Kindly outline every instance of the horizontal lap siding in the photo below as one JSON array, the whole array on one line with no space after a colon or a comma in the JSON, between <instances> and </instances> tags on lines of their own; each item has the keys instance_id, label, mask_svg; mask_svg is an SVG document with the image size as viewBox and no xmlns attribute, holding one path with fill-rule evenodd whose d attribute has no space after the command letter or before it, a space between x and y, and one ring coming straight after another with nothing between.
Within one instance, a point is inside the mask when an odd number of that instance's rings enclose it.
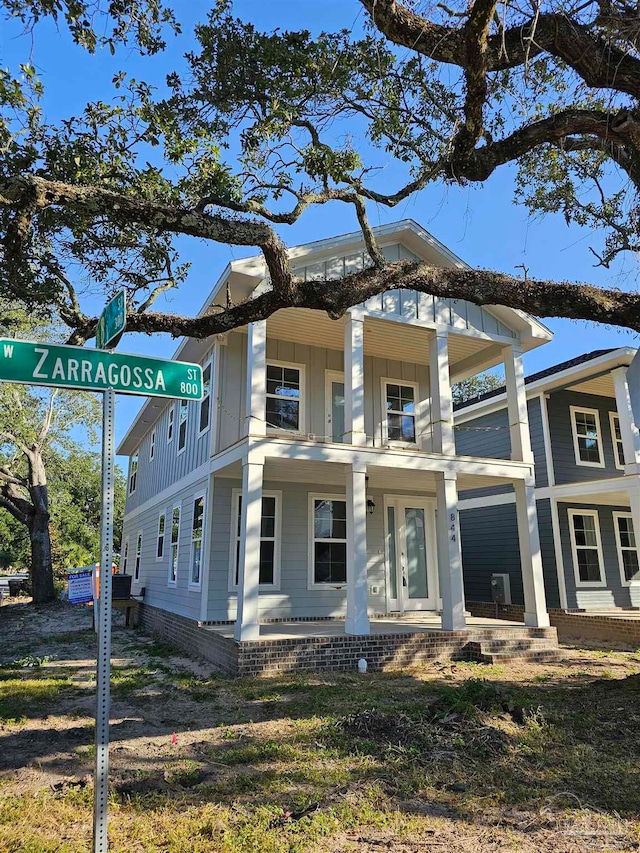
<instances>
[{"instance_id":1,"label":"horizontal lap siding","mask_svg":"<svg viewBox=\"0 0 640 853\"><path fill-rule=\"evenodd\" d=\"M135 594L145 587L145 603L194 619L200 619L201 590L189 589L189 580L194 496L206 489L207 481L203 480L176 494L170 501L157 504L130 520L125 520L123 540L129 539L128 573L133 575L136 541L139 529L143 531L143 541L140 577L138 584L134 583L131 591ZM169 555L171 528L171 514L174 505L181 505L177 582L176 587L168 585ZM159 514L165 512L165 532L164 555L162 560L156 560L158 524Z\"/></svg>"},{"instance_id":2,"label":"horizontal lap siding","mask_svg":"<svg viewBox=\"0 0 640 853\"><path fill-rule=\"evenodd\" d=\"M629 506L614 507L594 504L590 505L563 503L558 503L560 525L567 594L567 604L569 609L603 609L617 607L640 606L640 594L636 588L623 586L618 559L614 528L613 511L629 512ZM569 526L568 512L570 508L575 509L596 510L598 514L604 564L603 568L606 581L606 587L583 587L576 584Z\"/></svg>"},{"instance_id":3,"label":"horizontal lap siding","mask_svg":"<svg viewBox=\"0 0 640 853\"><path fill-rule=\"evenodd\" d=\"M610 428L609 412L616 411L615 399L569 391L558 391L550 395L547 404L548 408L555 479L557 484L622 476L623 472L615 467L614 453ZM574 406L598 410L605 464L603 468L576 464L570 410L570 406Z\"/></svg>"}]
</instances>

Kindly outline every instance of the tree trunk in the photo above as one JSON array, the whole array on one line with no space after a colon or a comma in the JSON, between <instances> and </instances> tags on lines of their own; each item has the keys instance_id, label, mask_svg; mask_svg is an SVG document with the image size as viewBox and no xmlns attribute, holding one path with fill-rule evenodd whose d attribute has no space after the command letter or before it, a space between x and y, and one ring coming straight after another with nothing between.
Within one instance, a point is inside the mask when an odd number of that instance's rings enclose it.
<instances>
[{"instance_id":1,"label":"tree trunk","mask_svg":"<svg viewBox=\"0 0 640 853\"><path fill-rule=\"evenodd\" d=\"M31 578L33 603L40 604L54 600L55 596L48 510L43 512L40 507L48 505L47 492L47 485L31 488L32 495L35 489L45 493L39 495L40 500L35 504L36 510L30 518L29 526L29 532L31 551Z\"/></svg>"}]
</instances>

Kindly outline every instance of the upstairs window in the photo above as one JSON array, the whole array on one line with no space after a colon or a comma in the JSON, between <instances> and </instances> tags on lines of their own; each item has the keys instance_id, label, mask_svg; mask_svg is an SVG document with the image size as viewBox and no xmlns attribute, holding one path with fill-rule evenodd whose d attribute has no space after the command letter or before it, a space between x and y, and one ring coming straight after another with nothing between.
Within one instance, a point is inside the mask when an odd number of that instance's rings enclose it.
<instances>
[{"instance_id":1,"label":"upstairs window","mask_svg":"<svg viewBox=\"0 0 640 853\"><path fill-rule=\"evenodd\" d=\"M347 556L346 523L346 500L330 497L312 496L312 516L311 520L312 532L312 585L341 585L346 583L346 560Z\"/></svg>"},{"instance_id":2,"label":"upstairs window","mask_svg":"<svg viewBox=\"0 0 640 853\"><path fill-rule=\"evenodd\" d=\"M583 466L604 467L604 461L602 445L599 414L597 410L581 408L570 406L576 464Z\"/></svg>"},{"instance_id":3,"label":"upstairs window","mask_svg":"<svg viewBox=\"0 0 640 853\"><path fill-rule=\"evenodd\" d=\"M169 573L168 580L169 584L174 585L177 583L177 576L179 549L180 517L180 506L175 506L172 512L169 563Z\"/></svg>"},{"instance_id":4,"label":"upstairs window","mask_svg":"<svg viewBox=\"0 0 640 853\"><path fill-rule=\"evenodd\" d=\"M159 516L157 542L156 559L160 560L163 559L164 555L165 527L166 519L165 514L163 511Z\"/></svg>"},{"instance_id":5,"label":"upstairs window","mask_svg":"<svg viewBox=\"0 0 640 853\"><path fill-rule=\"evenodd\" d=\"M280 497L279 493L273 493L263 492L261 521L259 567L259 585L267 587L277 587L279 580L279 520L280 516L279 505ZM239 569L241 534L242 500L242 494L238 492L235 495L234 528L232 560L232 589L237 588L239 580Z\"/></svg>"},{"instance_id":6,"label":"upstairs window","mask_svg":"<svg viewBox=\"0 0 640 853\"><path fill-rule=\"evenodd\" d=\"M137 538L134 572L134 580L138 581L140 574L141 559L142 539L142 532L139 532Z\"/></svg>"},{"instance_id":7,"label":"upstairs window","mask_svg":"<svg viewBox=\"0 0 640 853\"><path fill-rule=\"evenodd\" d=\"M167 443L169 443L173 440L174 430L175 406L173 403L169 409L168 417L167 438Z\"/></svg>"},{"instance_id":8,"label":"upstairs window","mask_svg":"<svg viewBox=\"0 0 640 853\"><path fill-rule=\"evenodd\" d=\"M268 428L297 432L301 432L304 421L303 408L303 372L301 367L279 363L268 363L266 371L266 420Z\"/></svg>"},{"instance_id":9,"label":"upstairs window","mask_svg":"<svg viewBox=\"0 0 640 853\"><path fill-rule=\"evenodd\" d=\"M416 409L417 387L413 384L401 384L386 380L384 384L384 408L386 415L386 441L416 444Z\"/></svg>"},{"instance_id":10,"label":"upstairs window","mask_svg":"<svg viewBox=\"0 0 640 853\"><path fill-rule=\"evenodd\" d=\"M604 585L602 570L603 564L603 559L600 535L598 512L593 510L585 510L569 509L568 514L576 580L578 585Z\"/></svg>"},{"instance_id":11,"label":"upstairs window","mask_svg":"<svg viewBox=\"0 0 640 853\"><path fill-rule=\"evenodd\" d=\"M178 442L178 453L184 450L186 445L187 429L188 405L188 400L181 400L179 404Z\"/></svg>"},{"instance_id":12,"label":"upstairs window","mask_svg":"<svg viewBox=\"0 0 640 853\"><path fill-rule=\"evenodd\" d=\"M137 481L137 475L139 459L139 454L137 450L131 458L130 462L129 477L129 493L130 495L134 493L136 489Z\"/></svg>"},{"instance_id":13,"label":"upstairs window","mask_svg":"<svg viewBox=\"0 0 640 853\"><path fill-rule=\"evenodd\" d=\"M638 554L631 513L620 513L614 512L613 514L619 565L623 584L628 585L632 582L640 581L640 570Z\"/></svg>"},{"instance_id":14,"label":"upstairs window","mask_svg":"<svg viewBox=\"0 0 640 853\"><path fill-rule=\"evenodd\" d=\"M210 424L211 392L211 361L205 367L203 371L203 397L200 403L199 424L199 433L201 434L207 430Z\"/></svg>"},{"instance_id":15,"label":"upstairs window","mask_svg":"<svg viewBox=\"0 0 640 853\"><path fill-rule=\"evenodd\" d=\"M191 563L190 584L199 586L201 578L201 571L202 549L204 524L205 499L204 495L199 495L194 499L191 544Z\"/></svg>"},{"instance_id":16,"label":"upstairs window","mask_svg":"<svg viewBox=\"0 0 640 853\"><path fill-rule=\"evenodd\" d=\"M124 544L122 560L122 573L127 574L128 563L129 541L130 540L126 539Z\"/></svg>"},{"instance_id":17,"label":"upstairs window","mask_svg":"<svg viewBox=\"0 0 640 853\"><path fill-rule=\"evenodd\" d=\"M149 458L152 462L155 457L155 453L156 433L155 429L151 431Z\"/></svg>"},{"instance_id":18,"label":"upstairs window","mask_svg":"<svg viewBox=\"0 0 640 853\"><path fill-rule=\"evenodd\" d=\"M624 451L619 417L617 413L610 412L609 415L614 454L615 464L618 469L624 469L625 460L624 457Z\"/></svg>"}]
</instances>

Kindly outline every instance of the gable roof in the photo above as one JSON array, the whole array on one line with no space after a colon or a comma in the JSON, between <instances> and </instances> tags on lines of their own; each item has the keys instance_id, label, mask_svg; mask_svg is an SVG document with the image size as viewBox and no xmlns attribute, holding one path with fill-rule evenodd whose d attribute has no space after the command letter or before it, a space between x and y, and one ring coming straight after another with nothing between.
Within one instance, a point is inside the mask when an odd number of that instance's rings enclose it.
<instances>
[{"instance_id":1,"label":"gable roof","mask_svg":"<svg viewBox=\"0 0 640 853\"><path fill-rule=\"evenodd\" d=\"M528 392L534 391L538 393L558 385L564 385L576 379L579 373L582 378L587 378L595 373L607 372L617 366L630 364L636 351L633 347L623 347L596 350L585 353L559 363L525 377L525 384ZM482 410L494 401L502 404L499 408L506 404L506 386L501 386L454 405L454 410L459 413L473 406L478 415L483 414Z\"/></svg>"}]
</instances>

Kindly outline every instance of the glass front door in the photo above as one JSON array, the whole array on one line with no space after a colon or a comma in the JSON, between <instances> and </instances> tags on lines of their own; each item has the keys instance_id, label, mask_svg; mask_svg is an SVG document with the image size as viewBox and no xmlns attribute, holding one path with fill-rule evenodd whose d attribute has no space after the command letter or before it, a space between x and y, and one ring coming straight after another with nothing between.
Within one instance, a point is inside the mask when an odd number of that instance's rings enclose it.
<instances>
[{"instance_id":1,"label":"glass front door","mask_svg":"<svg viewBox=\"0 0 640 853\"><path fill-rule=\"evenodd\" d=\"M344 442L345 424L345 407L344 374L332 371L326 371L326 386L325 390L326 408L326 432L327 440L340 443Z\"/></svg>"},{"instance_id":2,"label":"glass front door","mask_svg":"<svg viewBox=\"0 0 640 853\"><path fill-rule=\"evenodd\" d=\"M435 541L435 515L433 504L401 499L387 501L386 514L387 558L388 564L388 606L391 611L429 610L436 608L437 596Z\"/></svg>"}]
</instances>

